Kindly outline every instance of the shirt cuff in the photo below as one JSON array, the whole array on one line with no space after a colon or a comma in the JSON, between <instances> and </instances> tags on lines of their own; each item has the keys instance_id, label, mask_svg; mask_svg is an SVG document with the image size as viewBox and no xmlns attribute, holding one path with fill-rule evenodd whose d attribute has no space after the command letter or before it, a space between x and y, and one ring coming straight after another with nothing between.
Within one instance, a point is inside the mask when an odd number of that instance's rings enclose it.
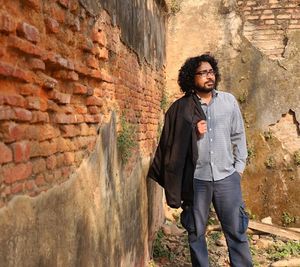
<instances>
[{"instance_id":1,"label":"shirt cuff","mask_svg":"<svg viewBox=\"0 0 300 267\"><path fill-rule=\"evenodd\" d=\"M243 172L245 168L245 164L241 162L236 162L235 164L235 168L237 172L242 173L243 173Z\"/></svg>"}]
</instances>

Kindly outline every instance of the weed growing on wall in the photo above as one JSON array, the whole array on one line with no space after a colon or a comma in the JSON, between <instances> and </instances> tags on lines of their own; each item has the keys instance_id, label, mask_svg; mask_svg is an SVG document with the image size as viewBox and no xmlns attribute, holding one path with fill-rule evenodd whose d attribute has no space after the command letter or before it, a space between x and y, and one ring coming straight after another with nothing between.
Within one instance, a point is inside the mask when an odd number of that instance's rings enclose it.
<instances>
[{"instance_id":1,"label":"weed growing on wall","mask_svg":"<svg viewBox=\"0 0 300 267\"><path fill-rule=\"evenodd\" d=\"M121 157L123 163L127 163L128 159L131 157L133 150L137 145L135 130L136 130L136 126L132 124L127 121L125 115L123 114L120 118L121 129L118 135L117 140L117 146L120 153Z\"/></svg>"},{"instance_id":2,"label":"weed growing on wall","mask_svg":"<svg viewBox=\"0 0 300 267\"><path fill-rule=\"evenodd\" d=\"M298 150L294 153L294 161L295 165L300 166L300 149Z\"/></svg>"},{"instance_id":3,"label":"weed growing on wall","mask_svg":"<svg viewBox=\"0 0 300 267\"><path fill-rule=\"evenodd\" d=\"M283 212L282 217L282 222L284 226L288 226L290 224L295 222L296 220L296 218L288 213L289 212Z\"/></svg>"},{"instance_id":4,"label":"weed growing on wall","mask_svg":"<svg viewBox=\"0 0 300 267\"><path fill-rule=\"evenodd\" d=\"M183 0L171 0L170 3L170 10L169 15L175 16L179 11L180 13L181 8L181 4Z\"/></svg>"},{"instance_id":5,"label":"weed growing on wall","mask_svg":"<svg viewBox=\"0 0 300 267\"><path fill-rule=\"evenodd\" d=\"M271 169L275 168L276 164L275 158L272 156L270 156L264 163L267 168Z\"/></svg>"}]
</instances>

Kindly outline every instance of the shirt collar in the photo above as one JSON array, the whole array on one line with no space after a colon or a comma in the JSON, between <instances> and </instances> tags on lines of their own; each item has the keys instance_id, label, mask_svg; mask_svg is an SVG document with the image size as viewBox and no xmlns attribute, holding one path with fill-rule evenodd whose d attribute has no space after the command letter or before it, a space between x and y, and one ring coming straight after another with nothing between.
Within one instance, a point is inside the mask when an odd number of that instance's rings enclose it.
<instances>
[{"instance_id":1,"label":"shirt collar","mask_svg":"<svg viewBox=\"0 0 300 267\"><path fill-rule=\"evenodd\" d=\"M214 89L210 92L212 92L212 96L213 98L217 97L218 93L219 92L215 89ZM202 104L201 98L196 94L197 97Z\"/></svg>"}]
</instances>

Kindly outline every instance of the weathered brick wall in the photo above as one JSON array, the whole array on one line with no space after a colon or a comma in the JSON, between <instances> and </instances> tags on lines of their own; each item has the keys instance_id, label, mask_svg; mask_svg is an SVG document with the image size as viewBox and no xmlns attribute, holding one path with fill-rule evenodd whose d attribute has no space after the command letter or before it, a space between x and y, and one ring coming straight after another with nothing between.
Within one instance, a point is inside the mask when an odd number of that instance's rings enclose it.
<instances>
[{"instance_id":1,"label":"weathered brick wall","mask_svg":"<svg viewBox=\"0 0 300 267\"><path fill-rule=\"evenodd\" d=\"M69 179L70 176L94 148L97 132L102 123L107 121L111 111L115 110L119 115L125 112L128 121L135 124L140 154L146 156L152 152L157 133L158 123L160 116L160 102L164 80L164 70L149 64L142 58L140 58L120 40L120 28L111 23L111 18L103 9L97 17L92 16L75 0L24 0L20 1L0 1L0 165L0 208L9 202L14 195L24 195L35 196Z\"/></svg>"},{"instance_id":2,"label":"weathered brick wall","mask_svg":"<svg viewBox=\"0 0 300 267\"><path fill-rule=\"evenodd\" d=\"M299 0L265 0L261 1L249 0L247 1L238 1L239 10L244 20L243 34L248 40L260 50L272 59L279 59L283 57L284 50L287 43L287 37L289 32L300 29L300 5Z\"/></svg>"}]
</instances>

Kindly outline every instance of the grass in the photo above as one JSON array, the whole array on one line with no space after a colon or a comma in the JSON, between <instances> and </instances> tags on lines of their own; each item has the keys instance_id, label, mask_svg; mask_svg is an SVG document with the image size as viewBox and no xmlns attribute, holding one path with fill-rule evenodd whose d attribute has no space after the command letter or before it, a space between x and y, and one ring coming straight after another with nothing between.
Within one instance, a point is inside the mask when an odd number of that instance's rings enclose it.
<instances>
[{"instance_id":1,"label":"grass","mask_svg":"<svg viewBox=\"0 0 300 267\"><path fill-rule=\"evenodd\" d=\"M294 153L294 161L295 165L300 166L300 149L298 150Z\"/></svg>"},{"instance_id":2,"label":"grass","mask_svg":"<svg viewBox=\"0 0 300 267\"><path fill-rule=\"evenodd\" d=\"M275 168L276 164L275 158L273 156L269 156L267 160L264 162L265 166L269 169L271 169Z\"/></svg>"},{"instance_id":3,"label":"grass","mask_svg":"<svg viewBox=\"0 0 300 267\"><path fill-rule=\"evenodd\" d=\"M123 114L120 119L121 126L121 130L118 135L117 140L117 146L120 153L121 157L123 163L127 163L127 162L132 155L133 150L137 145L137 141L135 140L136 134L135 136L135 131L136 127L132 124L129 123L126 119L125 115Z\"/></svg>"},{"instance_id":4,"label":"grass","mask_svg":"<svg viewBox=\"0 0 300 267\"><path fill-rule=\"evenodd\" d=\"M157 233L155 241L154 239L153 252L153 258L156 259L165 257L169 259L170 261L174 260L174 254L164 245L162 241L164 237L164 234L162 230L160 229Z\"/></svg>"},{"instance_id":5,"label":"grass","mask_svg":"<svg viewBox=\"0 0 300 267\"><path fill-rule=\"evenodd\" d=\"M269 255L268 256L269 259L273 261L276 261L293 256L294 257L300 256L300 242L298 241L289 241L282 245L275 245L269 249L267 251Z\"/></svg>"}]
</instances>

